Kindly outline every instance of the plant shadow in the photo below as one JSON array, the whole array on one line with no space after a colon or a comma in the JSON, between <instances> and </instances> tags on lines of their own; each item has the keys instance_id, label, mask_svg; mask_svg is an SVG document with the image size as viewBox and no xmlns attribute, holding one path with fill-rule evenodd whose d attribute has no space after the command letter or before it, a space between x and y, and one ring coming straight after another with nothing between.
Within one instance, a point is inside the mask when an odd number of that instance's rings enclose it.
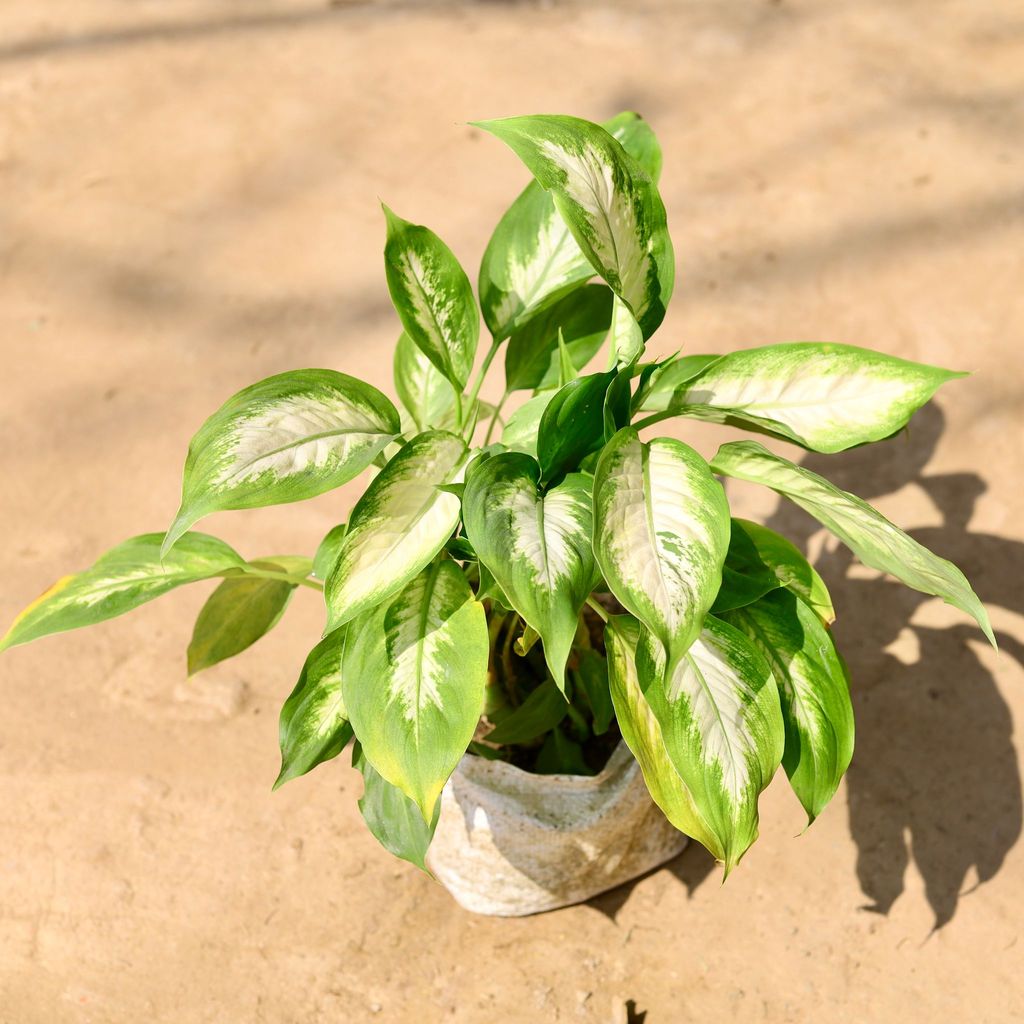
<instances>
[{"instance_id":1,"label":"plant shadow","mask_svg":"<svg viewBox=\"0 0 1024 1024\"><path fill-rule=\"evenodd\" d=\"M834 631L849 666L857 727L856 752L846 780L851 834L857 848L857 873L868 911L886 914L903 891L906 870L912 859L921 876L937 930L952 920L973 869L976 886L993 878L1022 832L1022 802L1018 758L1012 740L1012 717L993 676L967 641L985 643L978 629L966 623L943 629L909 623L916 609L930 599L889 579L847 575L854 558L844 546L837 546L817 559L817 567L831 589L839 615ZM801 464L869 501L912 483L922 488L942 515L942 525L908 531L916 540L962 567L984 602L1024 614L1024 543L968 530L976 500L988 488L976 473L932 475L924 471L944 427L941 411L933 404L918 414L909 432L888 444L857 449L837 456L808 455ZM767 523L804 547L820 526L795 506L783 501ZM1002 655L1024 664L1024 646L1013 636L997 633ZM899 637L898 654L888 650Z\"/></svg>"}]
</instances>

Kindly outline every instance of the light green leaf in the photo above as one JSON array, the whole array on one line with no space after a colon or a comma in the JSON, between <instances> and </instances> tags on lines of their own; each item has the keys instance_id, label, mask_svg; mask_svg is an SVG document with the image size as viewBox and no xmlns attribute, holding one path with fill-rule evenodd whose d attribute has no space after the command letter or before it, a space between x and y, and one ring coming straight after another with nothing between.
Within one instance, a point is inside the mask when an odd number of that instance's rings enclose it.
<instances>
[{"instance_id":1,"label":"light green leaf","mask_svg":"<svg viewBox=\"0 0 1024 1024\"><path fill-rule=\"evenodd\" d=\"M622 112L611 119L602 123L602 127L621 143L623 147L641 166L650 178L656 183L660 180L662 165L662 153L660 145L651 127L637 112Z\"/></svg>"},{"instance_id":2,"label":"light green leaf","mask_svg":"<svg viewBox=\"0 0 1024 1024\"><path fill-rule=\"evenodd\" d=\"M867 566L892 575L915 590L938 597L974 617L994 648L996 644L986 611L961 571L952 563L935 555L897 527L859 497L841 490L820 476L770 452L756 441L725 443L712 461L712 468L718 473L767 486L796 503L825 526L850 548Z\"/></svg>"},{"instance_id":3,"label":"light green leaf","mask_svg":"<svg viewBox=\"0 0 1024 1024\"><path fill-rule=\"evenodd\" d=\"M479 314L469 280L453 253L437 235L425 227L405 221L384 205L387 228L385 251L385 268L389 291L405 332L441 373L461 392L472 369L479 336Z\"/></svg>"},{"instance_id":4,"label":"light green leaf","mask_svg":"<svg viewBox=\"0 0 1024 1024\"><path fill-rule=\"evenodd\" d=\"M563 693L552 680L547 680L531 692L521 705L504 718L485 737L488 743L503 745L528 743L557 726L568 713L569 705Z\"/></svg>"},{"instance_id":5,"label":"light green leaf","mask_svg":"<svg viewBox=\"0 0 1024 1024\"><path fill-rule=\"evenodd\" d=\"M399 413L381 392L360 380L331 370L308 369L281 373L241 390L204 423L191 442L185 465L181 506L163 544L165 554L190 525L211 512L288 503L313 497L347 482L368 466L400 431Z\"/></svg>"},{"instance_id":6,"label":"light green leaf","mask_svg":"<svg viewBox=\"0 0 1024 1024\"><path fill-rule=\"evenodd\" d=\"M388 783L372 766L356 742L353 754L353 765L363 776L364 792L358 803L360 810L370 832L388 852L427 872L425 857L439 820L440 802L436 807L430 824L426 823L416 805L397 788Z\"/></svg>"},{"instance_id":7,"label":"light green leaf","mask_svg":"<svg viewBox=\"0 0 1024 1024\"><path fill-rule=\"evenodd\" d=\"M719 355L695 355L676 356L662 363L655 368L641 393L641 400L637 405L637 411L651 413L656 412L677 411L684 407L687 393L687 384L710 366L723 357Z\"/></svg>"},{"instance_id":8,"label":"light green leaf","mask_svg":"<svg viewBox=\"0 0 1024 1024\"><path fill-rule=\"evenodd\" d=\"M0 642L0 650L50 634L91 625L118 616L183 584L242 571L245 561L226 544L211 536L194 532L184 535L174 549L161 558L160 550L165 535L156 533L143 535L124 542L103 555L90 569L61 579L25 608L18 616Z\"/></svg>"},{"instance_id":9,"label":"light green leaf","mask_svg":"<svg viewBox=\"0 0 1024 1024\"><path fill-rule=\"evenodd\" d=\"M425 821L431 821L441 789L471 741L483 707L489 652L487 625L482 605L476 601L457 563L443 557L419 575L391 600L353 622L343 668L343 692L351 723L370 763L383 777L417 804Z\"/></svg>"},{"instance_id":10,"label":"light green leaf","mask_svg":"<svg viewBox=\"0 0 1024 1024\"><path fill-rule=\"evenodd\" d=\"M606 286L595 284L577 289L532 318L521 328L515 330L509 341L505 360L506 386L508 390L539 389L560 386L558 336L560 328L574 368L582 369L596 354L607 336L611 320L613 294Z\"/></svg>"},{"instance_id":11,"label":"light green leaf","mask_svg":"<svg viewBox=\"0 0 1024 1024\"><path fill-rule=\"evenodd\" d=\"M332 528L324 537L318 547L313 560L313 575L321 580L326 580L334 566L338 558L347 528L347 524L343 523Z\"/></svg>"},{"instance_id":12,"label":"light green leaf","mask_svg":"<svg viewBox=\"0 0 1024 1024\"><path fill-rule=\"evenodd\" d=\"M724 863L727 875L757 837L759 794L766 788L783 756L785 733L778 690L768 663L750 641L735 628L709 615L700 635L674 669L668 665L661 646L650 633L642 632L637 649L637 674L643 693L660 726L667 753L715 842L707 848Z\"/></svg>"},{"instance_id":13,"label":"light green leaf","mask_svg":"<svg viewBox=\"0 0 1024 1024\"><path fill-rule=\"evenodd\" d=\"M555 681L564 689L565 666L577 628L579 614L594 584L595 564L590 538L593 512L588 482L581 474L573 474L541 496L538 486L540 468L532 457L518 453L499 454L477 466L468 480L463 502L465 530L481 562L488 568L515 609L541 637L547 664Z\"/></svg>"},{"instance_id":14,"label":"light green leaf","mask_svg":"<svg viewBox=\"0 0 1024 1024\"><path fill-rule=\"evenodd\" d=\"M647 339L663 319L674 281L674 260L666 223L665 209L653 180L608 132L589 121L558 115L538 115L483 122L477 125L501 139L517 153L543 188L551 192L556 208L594 268L629 306Z\"/></svg>"},{"instance_id":15,"label":"light green leaf","mask_svg":"<svg viewBox=\"0 0 1024 1024\"><path fill-rule=\"evenodd\" d=\"M636 319L624 301L616 295L613 307L612 321L610 331L611 343L610 366L627 367L635 363L643 353L645 347L644 338Z\"/></svg>"},{"instance_id":16,"label":"light green leaf","mask_svg":"<svg viewBox=\"0 0 1024 1024\"><path fill-rule=\"evenodd\" d=\"M325 590L330 630L338 627L395 594L430 563L453 533L459 521L460 501L456 495L440 490L438 485L455 482L468 452L463 441L451 433L437 431L424 433L411 440L377 477L353 509L347 531Z\"/></svg>"},{"instance_id":17,"label":"light green leaf","mask_svg":"<svg viewBox=\"0 0 1024 1024\"><path fill-rule=\"evenodd\" d=\"M539 426L545 410L557 392L553 389L537 395L527 401L511 414L502 432L502 443L509 449L536 456Z\"/></svg>"},{"instance_id":18,"label":"light green leaf","mask_svg":"<svg viewBox=\"0 0 1024 1024\"><path fill-rule=\"evenodd\" d=\"M594 547L597 561L612 592L622 605L650 629L668 651L670 666L674 668L696 637L718 591L730 533L729 509L722 489L699 454L681 442L663 438L644 444L633 428L623 428L612 438L599 458L594 485Z\"/></svg>"},{"instance_id":19,"label":"light green leaf","mask_svg":"<svg viewBox=\"0 0 1024 1024\"><path fill-rule=\"evenodd\" d=\"M245 650L273 628L283 614L297 584L289 581L258 577L237 576L226 579L211 594L198 615L187 653L188 675L193 675ZM274 562L256 561L251 564L258 569L275 571Z\"/></svg>"},{"instance_id":20,"label":"light green leaf","mask_svg":"<svg viewBox=\"0 0 1024 1024\"><path fill-rule=\"evenodd\" d=\"M854 745L854 720L846 671L830 635L814 612L792 593L782 590L768 594L754 604L724 614L720 617L743 633L766 659L778 684L785 727L785 750L782 762L794 790L812 823L834 795L852 757Z\"/></svg>"},{"instance_id":21,"label":"light green leaf","mask_svg":"<svg viewBox=\"0 0 1024 1024\"><path fill-rule=\"evenodd\" d=\"M920 364L854 346L835 344L798 343L774 345L734 352L719 359L686 385L685 392L674 396L673 405L683 415L758 431L783 438L815 451L832 453L886 438L899 431L944 382L966 375Z\"/></svg>"},{"instance_id":22,"label":"light green leaf","mask_svg":"<svg viewBox=\"0 0 1024 1024\"><path fill-rule=\"evenodd\" d=\"M311 651L304 664L297 683L282 707L279 723L281 768L273 789L292 779L305 774L318 765L337 756L353 736L342 695L341 676L347 629L343 628L329 634Z\"/></svg>"},{"instance_id":23,"label":"light green leaf","mask_svg":"<svg viewBox=\"0 0 1024 1024\"><path fill-rule=\"evenodd\" d=\"M455 394L447 377L441 373L404 331L400 336L395 349L393 370L396 392L419 431L450 425L455 399Z\"/></svg>"}]
</instances>

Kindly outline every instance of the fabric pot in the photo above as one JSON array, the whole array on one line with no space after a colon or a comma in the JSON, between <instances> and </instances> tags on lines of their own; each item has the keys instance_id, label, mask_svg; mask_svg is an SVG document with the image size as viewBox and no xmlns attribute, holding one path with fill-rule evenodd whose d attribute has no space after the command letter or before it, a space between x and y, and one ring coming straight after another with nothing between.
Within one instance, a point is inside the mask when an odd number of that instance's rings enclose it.
<instances>
[{"instance_id":1,"label":"fabric pot","mask_svg":"<svg viewBox=\"0 0 1024 1024\"><path fill-rule=\"evenodd\" d=\"M536 775L502 762L466 755L443 790L438 826L427 856L427 866L461 906L475 913L498 916L523 916L575 904L644 874L682 852L688 839L672 827L648 794L639 766L625 744L620 742L603 771L596 776Z\"/></svg>"}]
</instances>

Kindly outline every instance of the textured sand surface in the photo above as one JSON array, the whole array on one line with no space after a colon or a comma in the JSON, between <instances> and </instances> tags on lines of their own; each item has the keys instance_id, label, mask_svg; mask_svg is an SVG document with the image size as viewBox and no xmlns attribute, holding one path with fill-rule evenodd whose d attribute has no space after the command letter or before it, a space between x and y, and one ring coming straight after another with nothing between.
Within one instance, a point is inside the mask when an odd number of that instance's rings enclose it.
<instances>
[{"instance_id":1,"label":"textured sand surface","mask_svg":"<svg viewBox=\"0 0 1024 1024\"><path fill-rule=\"evenodd\" d=\"M164 528L174 512L186 442L206 415L243 384L290 367L336 366L390 389L390 346L397 333L382 277L380 197L405 217L432 225L474 269L494 221L526 180L514 156L463 123L517 112L566 111L597 119L634 107L651 119L665 146L663 190L680 263L675 303L651 350L708 350L800 339L847 341L976 373L949 387L903 438L843 456L808 459L962 566L990 606L1004 652L997 658L961 615L853 566L799 515L752 491L733 489L739 514L768 517L806 541L833 589L859 717L857 758L839 797L809 832L781 776L762 800L762 838L727 884L695 844L668 868L590 904L524 921L473 918L416 870L389 859L360 825L354 774L337 762L274 793L277 712L323 622L315 593L299 593L282 625L246 655L186 682L184 648L208 586L181 591L122 620L6 653L0 661L0 1017L4 1024L519 1022L1008 1022L1024 1019L1024 855L1019 767L1024 710L1024 11L1016 0L813 0L473 5L56 0L0 7L0 519L3 623L46 585L129 535ZM303 505L216 517L205 524L251 556L311 550L352 503L352 487ZM686 426L679 433L708 454L730 431Z\"/></svg>"}]
</instances>

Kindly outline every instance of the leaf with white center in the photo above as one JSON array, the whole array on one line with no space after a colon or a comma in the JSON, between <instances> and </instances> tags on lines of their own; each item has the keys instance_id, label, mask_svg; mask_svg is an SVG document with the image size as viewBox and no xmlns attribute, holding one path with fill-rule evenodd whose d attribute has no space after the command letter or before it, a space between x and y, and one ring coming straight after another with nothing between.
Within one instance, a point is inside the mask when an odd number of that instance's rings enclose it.
<instances>
[{"instance_id":1,"label":"leaf with white center","mask_svg":"<svg viewBox=\"0 0 1024 1024\"><path fill-rule=\"evenodd\" d=\"M639 163L605 129L588 121L560 115L537 115L477 123L513 148L543 188L552 194L554 204L592 265L630 308L647 339L663 320L674 281L674 259L667 229L665 209L654 182Z\"/></svg>"},{"instance_id":2,"label":"leaf with white center","mask_svg":"<svg viewBox=\"0 0 1024 1024\"><path fill-rule=\"evenodd\" d=\"M412 439L378 476L353 508L347 531L325 589L330 630L340 626L395 594L433 560L459 524L460 502L456 495L439 489L439 485L456 483L467 454L466 443L451 433L436 431L423 433Z\"/></svg>"},{"instance_id":3,"label":"leaf with white center","mask_svg":"<svg viewBox=\"0 0 1024 1024\"><path fill-rule=\"evenodd\" d=\"M556 208L551 195L536 181L531 181L501 219L488 244L481 264L478 289L485 321L493 336L500 340L511 335L536 315L593 276L594 270ZM623 112L605 124L604 128L637 160L652 179L657 182L661 166L661 150L649 126L636 114Z\"/></svg>"},{"instance_id":4,"label":"leaf with white center","mask_svg":"<svg viewBox=\"0 0 1024 1024\"><path fill-rule=\"evenodd\" d=\"M352 738L353 732L348 720L342 693L341 676L347 629L343 628L329 634L311 651L301 671L297 684L283 705L279 721L279 736L281 755L281 768L273 789L292 779L305 774L318 765L337 756Z\"/></svg>"},{"instance_id":5,"label":"leaf with white center","mask_svg":"<svg viewBox=\"0 0 1024 1024\"><path fill-rule=\"evenodd\" d=\"M277 579L249 576L235 576L221 582L205 603L197 618L187 653L188 672L190 676L244 651L274 627L285 611L297 582L287 578ZM279 570L271 561L254 561L252 567L271 572ZM287 570L281 567L282 578L287 575Z\"/></svg>"},{"instance_id":6,"label":"leaf with white center","mask_svg":"<svg viewBox=\"0 0 1024 1024\"><path fill-rule=\"evenodd\" d=\"M831 531L869 567L892 575L908 586L923 593L936 596L974 617L994 648L996 644L986 610L961 571L952 563L934 554L898 528L862 499L838 488L822 477L770 452L758 443L749 441L724 444L712 461L713 470L721 474L765 485L796 503Z\"/></svg>"},{"instance_id":7,"label":"leaf with white center","mask_svg":"<svg viewBox=\"0 0 1024 1024\"><path fill-rule=\"evenodd\" d=\"M536 456L537 450L539 426L545 410L558 392L551 390L534 396L513 412L502 431L502 442L507 448Z\"/></svg>"},{"instance_id":8,"label":"leaf with white center","mask_svg":"<svg viewBox=\"0 0 1024 1024\"><path fill-rule=\"evenodd\" d=\"M917 410L928 401L942 384L965 374L920 364L865 349L841 344L795 343L768 346L730 353L712 364L673 399L673 407L682 415L771 434L818 452L831 453L887 438L902 429Z\"/></svg>"},{"instance_id":9,"label":"leaf with white center","mask_svg":"<svg viewBox=\"0 0 1024 1024\"><path fill-rule=\"evenodd\" d=\"M506 386L509 391L555 387L559 385L559 359L558 338L560 329L572 364L578 369L584 367L596 354L607 336L611 322L613 294L606 286L595 284L576 289L516 330L510 338L505 359Z\"/></svg>"},{"instance_id":10,"label":"leaf with white center","mask_svg":"<svg viewBox=\"0 0 1024 1024\"><path fill-rule=\"evenodd\" d=\"M781 762L797 795L812 823L834 795L851 761L854 745L854 719L846 670L831 637L815 613L802 600L786 590L778 590L743 608L724 613L721 617L744 634L766 659L778 684L785 727L785 751Z\"/></svg>"},{"instance_id":11,"label":"leaf with white center","mask_svg":"<svg viewBox=\"0 0 1024 1024\"><path fill-rule=\"evenodd\" d=\"M720 587L722 568L729 542L730 520L725 494L702 457L682 442L662 438L644 444L633 428L623 428L611 439L599 458L594 485L594 547L597 561L611 590L620 603L652 631L669 653L670 665L677 664L696 637Z\"/></svg>"},{"instance_id":12,"label":"leaf with white center","mask_svg":"<svg viewBox=\"0 0 1024 1024\"><path fill-rule=\"evenodd\" d=\"M565 667L578 624L578 617L594 584L595 564L591 543L592 505L587 479L579 473L570 475L542 496L538 487L540 468L532 457L518 453L499 454L479 465L469 477L463 500L464 527L478 557L495 578L515 610L541 637L547 664L555 681L563 690Z\"/></svg>"},{"instance_id":13,"label":"leaf with white center","mask_svg":"<svg viewBox=\"0 0 1024 1024\"><path fill-rule=\"evenodd\" d=\"M479 336L479 313L469 280L454 254L437 235L426 227L405 221L384 205L387 228L385 251L385 268L389 291L405 332L441 373L461 392L472 369Z\"/></svg>"},{"instance_id":14,"label":"leaf with white center","mask_svg":"<svg viewBox=\"0 0 1024 1024\"><path fill-rule=\"evenodd\" d=\"M489 651L487 624L482 604L476 601L458 565L445 557L422 572L391 600L353 622L343 667L343 692L351 723L370 763L387 780L417 804L425 821L431 820L439 793L472 739L483 706Z\"/></svg>"},{"instance_id":15,"label":"leaf with white center","mask_svg":"<svg viewBox=\"0 0 1024 1024\"><path fill-rule=\"evenodd\" d=\"M355 378L331 370L309 369L282 373L245 388L229 400L204 423L191 442L185 465L181 506L162 546L165 553L193 523L212 512L230 509L246 509L293 502L316 496L343 484L365 469L400 431L399 415L390 400L375 388Z\"/></svg>"},{"instance_id":16,"label":"leaf with white center","mask_svg":"<svg viewBox=\"0 0 1024 1024\"><path fill-rule=\"evenodd\" d=\"M0 641L0 650L50 634L95 624L127 612L181 585L222 575L235 574L242 571L245 561L225 543L211 536L193 532L183 536L173 550L161 557L162 533L146 534L126 541L106 553L90 568L80 573L63 577L23 610Z\"/></svg>"},{"instance_id":17,"label":"leaf with white center","mask_svg":"<svg viewBox=\"0 0 1024 1024\"><path fill-rule=\"evenodd\" d=\"M403 405L420 431L436 427L446 426L451 418L455 399L455 394L449 381L404 331L400 336L395 350L393 372L396 391Z\"/></svg>"},{"instance_id":18,"label":"leaf with white center","mask_svg":"<svg viewBox=\"0 0 1024 1024\"><path fill-rule=\"evenodd\" d=\"M643 693L662 730L665 747L700 816L715 840L709 850L724 863L727 875L758 836L758 795L766 788L783 756L785 734L778 689L768 662L741 631L709 615L700 635L674 669L668 666L661 645L647 632L642 633L637 648L637 674Z\"/></svg>"},{"instance_id":19,"label":"leaf with white center","mask_svg":"<svg viewBox=\"0 0 1024 1024\"><path fill-rule=\"evenodd\" d=\"M652 798L675 828L700 842L719 859L724 859L725 851L716 836L697 809L689 791L668 753L661 727L645 697L639 681L636 664L636 648L642 626L628 616L616 616L606 628L605 635L610 690L616 717L623 739L638 762Z\"/></svg>"},{"instance_id":20,"label":"leaf with white center","mask_svg":"<svg viewBox=\"0 0 1024 1024\"><path fill-rule=\"evenodd\" d=\"M427 872L425 857L439 820L440 803L436 806L433 818L429 824L424 821L417 806L397 788L388 783L370 764L357 742L353 752L353 765L363 776L364 792L358 803L360 811L370 832L388 852Z\"/></svg>"}]
</instances>

